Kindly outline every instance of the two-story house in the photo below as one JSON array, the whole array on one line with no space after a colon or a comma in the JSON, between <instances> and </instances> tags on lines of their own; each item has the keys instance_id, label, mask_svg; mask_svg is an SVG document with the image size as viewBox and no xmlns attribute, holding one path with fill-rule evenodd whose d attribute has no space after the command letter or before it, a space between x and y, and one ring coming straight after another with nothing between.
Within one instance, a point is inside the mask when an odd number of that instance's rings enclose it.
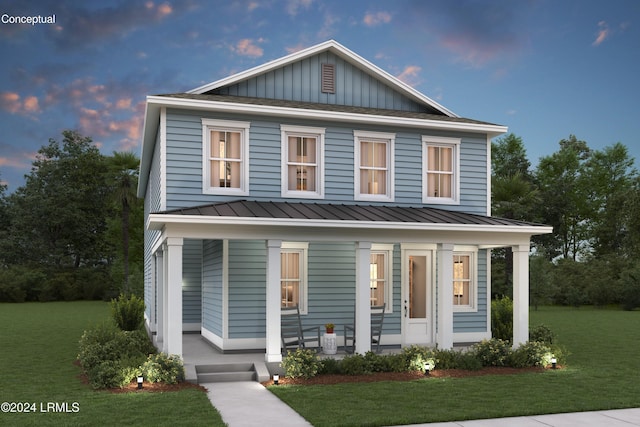
<instances>
[{"instance_id":1,"label":"two-story house","mask_svg":"<svg viewBox=\"0 0 640 427\"><path fill-rule=\"evenodd\" d=\"M267 361L281 361L280 308L298 304L305 325L352 324L355 320L358 353L370 350L370 306L386 304L382 345L437 345L441 348L490 338L490 249L500 247L514 248L514 344L528 340L528 266L531 235L551 232L550 227L490 217L490 139L507 131L507 127L461 117L332 40L183 93L147 97L138 196L145 199L145 283L146 323L161 351L182 355L182 333L193 330L221 350L265 350Z\"/></svg>"}]
</instances>

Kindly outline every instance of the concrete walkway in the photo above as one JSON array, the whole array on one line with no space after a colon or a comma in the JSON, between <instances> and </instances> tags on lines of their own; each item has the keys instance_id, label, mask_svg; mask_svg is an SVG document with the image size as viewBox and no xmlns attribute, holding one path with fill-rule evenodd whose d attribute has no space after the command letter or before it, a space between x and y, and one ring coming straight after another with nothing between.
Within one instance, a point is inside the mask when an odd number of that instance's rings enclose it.
<instances>
[{"instance_id":1,"label":"concrete walkway","mask_svg":"<svg viewBox=\"0 0 640 427\"><path fill-rule=\"evenodd\" d=\"M249 427L253 426L266 427L274 426L283 427L307 427L312 426L305 419L257 382L229 382L225 383L206 383L200 384L208 389L208 396L214 406L220 413L225 423L232 427ZM640 426L640 408L576 413L555 414L481 420L461 421L442 423L420 424L414 426L445 427L621 427Z\"/></svg>"}]
</instances>

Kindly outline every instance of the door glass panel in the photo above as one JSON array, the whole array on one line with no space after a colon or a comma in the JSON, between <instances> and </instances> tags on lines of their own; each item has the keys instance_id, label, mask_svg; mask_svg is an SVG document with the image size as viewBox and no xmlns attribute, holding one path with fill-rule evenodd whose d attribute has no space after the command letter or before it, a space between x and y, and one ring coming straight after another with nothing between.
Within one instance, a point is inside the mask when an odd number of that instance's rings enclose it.
<instances>
[{"instance_id":1,"label":"door glass panel","mask_svg":"<svg viewBox=\"0 0 640 427\"><path fill-rule=\"evenodd\" d=\"M427 317L427 296L426 292L427 276L427 265L426 256L409 256L409 317L412 319L423 319Z\"/></svg>"}]
</instances>

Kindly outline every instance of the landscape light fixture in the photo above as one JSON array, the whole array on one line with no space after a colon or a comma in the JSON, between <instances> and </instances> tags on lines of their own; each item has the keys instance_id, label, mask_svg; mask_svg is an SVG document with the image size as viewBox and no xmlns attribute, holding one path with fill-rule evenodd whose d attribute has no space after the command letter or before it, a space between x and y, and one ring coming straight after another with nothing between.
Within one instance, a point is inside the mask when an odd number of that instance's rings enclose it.
<instances>
[{"instance_id":1,"label":"landscape light fixture","mask_svg":"<svg viewBox=\"0 0 640 427\"><path fill-rule=\"evenodd\" d=\"M143 383L144 379L142 375L138 375L137 378L137 387L138 389L142 389L143 387Z\"/></svg>"},{"instance_id":2,"label":"landscape light fixture","mask_svg":"<svg viewBox=\"0 0 640 427\"><path fill-rule=\"evenodd\" d=\"M551 359L552 369L556 369L557 367L557 359L554 357Z\"/></svg>"},{"instance_id":3,"label":"landscape light fixture","mask_svg":"<svg viewBox=\"0 0 640 427\"><path fill-rule=\"evenodd\" d=\"M429 363L425 363L424 366L424 374L425 376L429 376L430 374L430 365Z\"/></svg>"},{"instance_id":4,"label":"landscape light fixture","mask_svg":"<svg viewBox=\"0 0 640 427\"><path fill-rule=\"evenodd\" d=\"M279 375L274 373L273 378L274 385L279 385Z\"/></svg>"}]
</instances>

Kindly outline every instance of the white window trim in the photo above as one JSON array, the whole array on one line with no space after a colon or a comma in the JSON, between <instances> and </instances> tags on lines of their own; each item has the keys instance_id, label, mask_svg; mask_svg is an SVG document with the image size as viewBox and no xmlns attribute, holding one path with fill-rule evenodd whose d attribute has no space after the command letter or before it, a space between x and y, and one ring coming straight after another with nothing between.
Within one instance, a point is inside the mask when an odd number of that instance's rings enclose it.
<instances>
[{"instance_id":1,"label":"white window trim","mask_svg":"<svg viewBox=\"0 0 640 427\"><path fill-rule=\"evenodd\" d=\"M461 138L438 137L422 135L422 142L423 151L422 160L422 202L426 204L441 204L456 205L460 204L460 152ZM452 168L453 172L452 181L452 188L453 194L451 198L435 197L428 197L428 191L427 168L428 162L428 146L435 146L453 148L453 154L452 158L453 162Z\"/></svg>"},{"instance_id":2,"label":"white window trim","mask_svg":"<svg viewBox=\"0 0 640 427\"><path fill-rule=\"evenodd\" d=\"M385 313L393 313L393 289L394 285L393 262L393 255L394 244L379 244L373 243L371 249L371 254L382 253L386 253L386 264L385 269L386 273L385 278L387 286L385 290L385 301L386 305L385 309Z\"/></svg>"},{"instance_id":3,"label":"white window trim","mask_svg":"<svg viewBox=\"0 0 640 427\"><path fill-rule=\"evenodd\" d=\"M292 252L296 252L301 254L300 277L301 275L300 292L300 299L298 304L301 316L308 314L308 250L309 242L282 242L281 247L281 253Z\"/></svg>"},{"instance_id":4,"label":"white window trim","mask_svg":"<svg viewBox=\"0 0 640 427\"><path fill-rule=\"evenodd\" d=\"M203 194L228 195L234 195L245 196L249 195L249 136L250 122L238 121L219 120L202 118L202 155L203 159L202 164L202 172ZM211 151L210 136L212 130L233 131L241 133L241 179L240 188L213 187L210 185L211 181L211 170L210 161Z\"/></svg>"},{"instance_id":5,"label":"white window trim","mask_svg":"<svg viewBox=\"0 0 640 427\"><path fill-rule=\"evenodd\" d=\"M324 199L324 181L325 180L324 161L325 128L283 125L281 125L281 196L289 198ZM316 157L317 161L316 180L316 191L307 191L289 190L288 185L288 136L297 136L316 137L318 142L316 145Z\"/></svg>"},{"instance_id":6,"label":"white window trim","mask_svg":"<svg viewBox=\"0 0 640 427\"><path fill-rule=\"evenodd\" d=\"M395 181L394 174L394 166L395 162L394 157L395 133L389 133L366 131L360 131L354 130L354 199L360 201L379 201L390 202L394 201L394 185ZM362 139L387 143L387 158L388 162L387 177L387 194L383 195L360 194L360 143Z\"/></svg>"},{"instance_id":7,"label":"white window trim","mask_svg":"<svg viewBox=\"0 0 640 427\"><path fill-rule=\"evenodd\" d=\"M453 255L468 255L470 258L470 282L469 290L470 294L469 299L469 305L453 305L453 312L478 312L478 247L455 246L454 249ZM453 295L450 296L453 300Z\"/></svg>"}]
</instances>

